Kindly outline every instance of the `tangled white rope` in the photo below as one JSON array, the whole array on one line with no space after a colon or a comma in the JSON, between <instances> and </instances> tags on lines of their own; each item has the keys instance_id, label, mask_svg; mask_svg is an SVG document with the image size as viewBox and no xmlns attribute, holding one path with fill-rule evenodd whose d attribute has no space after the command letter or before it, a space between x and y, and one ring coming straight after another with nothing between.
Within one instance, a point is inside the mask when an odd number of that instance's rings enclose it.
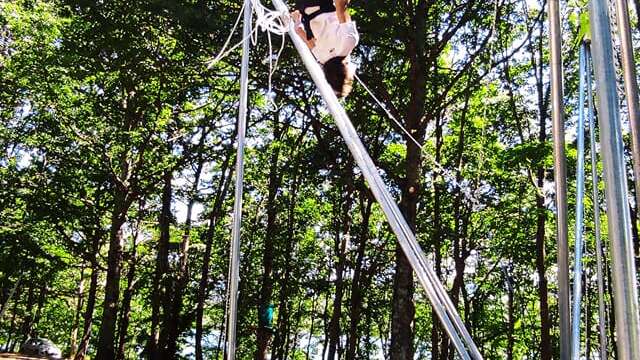
<instances>
[{"instance_id":1,"label":"tangled white rope","mask_svg":"<svg viewBox=\"0 0 640 360\"><path fill-rule=\"evenodd\" d=\"M267 38L269 50L268 60L269 66L267 95L269 105L274 109L276 108L272 94L272 77L276 70L279 58L284 48L288 26L289 14L267 8L258 0L251 1L252 9L252 23L255 16L255 26L248 36L242 39L237 43L227 49L231 40L239 25L243 12L245 4L240 9L239 14L230 33L218 55L208 62L207 67L211 68L218 62L226 57L250 38L253 45L257 44L258 38L258 30L267 33ZM274 60L273 53L273 46L271 34L281 35L281 44Z\"/></svg>"}]
</instances>

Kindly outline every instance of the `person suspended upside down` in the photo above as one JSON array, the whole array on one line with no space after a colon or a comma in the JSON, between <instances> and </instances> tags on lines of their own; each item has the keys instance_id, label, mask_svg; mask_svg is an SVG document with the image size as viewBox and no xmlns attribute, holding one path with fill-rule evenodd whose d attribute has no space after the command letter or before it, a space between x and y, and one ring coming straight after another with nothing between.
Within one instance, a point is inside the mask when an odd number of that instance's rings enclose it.
<instances>
[{"instance_id":1,"label":"person suspended upside down","mask_svg":"<svg viewBox=\"0 0 640 360\"><path fill-rule=\"evenodd\" d=\"M355 70L350 57L352 51L358 43L359 37L355 22L351 20L347 7L350 0L335 0L335 5L333 0L296 0L296 10L291 14L296 26L296 31L311 50L317 61L322 65L326 79L333 89L338 97L345 97L351 92Z\"/></svg>"}]
</instances>

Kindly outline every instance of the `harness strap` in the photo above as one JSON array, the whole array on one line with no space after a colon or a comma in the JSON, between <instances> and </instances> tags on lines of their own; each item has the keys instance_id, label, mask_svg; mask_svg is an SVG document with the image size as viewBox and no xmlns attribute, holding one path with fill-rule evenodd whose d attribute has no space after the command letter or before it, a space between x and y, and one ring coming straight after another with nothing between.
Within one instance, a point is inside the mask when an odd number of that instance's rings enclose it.
<instances>
[{"instance_id":1,"label":"harness strap","mask_svg":"<svg viewBox=\"0 0 640 360\"><path fill-rule=\"evenodd\" d=\"M313 32L311 28L310 23L314 18L323 13L335 12L336 10L332 0L297 0L296 7L300 12L302 16L301 21L304 27L307 36L307 40L311 40L314 36ZM310 14L305 13L305 8L313 7L318 6L321 8Z\"/></svg>"}]
</instances>

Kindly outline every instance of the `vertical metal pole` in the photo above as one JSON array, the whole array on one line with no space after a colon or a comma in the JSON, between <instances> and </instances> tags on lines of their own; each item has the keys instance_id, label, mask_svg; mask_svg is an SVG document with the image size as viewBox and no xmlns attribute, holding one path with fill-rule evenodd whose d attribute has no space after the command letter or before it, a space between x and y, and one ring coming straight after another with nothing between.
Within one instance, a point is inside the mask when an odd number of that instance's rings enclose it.
<instances>
[{"instance_id":1,"label":"vertical metal pole","mask_svg":"<svg viewBox=\"0 0 640 360\"><path fill-rule=\"evenodd\" d=\"M638 87L631 36L631 34L627 0L615 0L616 7L618 30L621 43L621 59L624 78L624 83L631 135L631 146L635 190L635 197L636 203L640 208L640 113L640 109L638 95Z\"/></svg>"},{"instance_id":2,"label":"vertical metal pole","mask_svg":"<svg viewBox=\"0 0 640 360\"><path fill-rule=\"evenodd\" d=\"M242 214L243 183L244 167L244 155L246 127L248 88L248 77L250 42L248 38L251 32L252 22L251 24L252 7L251 0L244 0L243 39L241 69L239 111L237 124L238 128L236 170L235 192L230 263L229 278L229 306L227 316L227 343L226 360L235 360L237 309L239 275L240 251L240 238Z\"/></svg>"},{"instance_id":3,"label":"vertical metal pole","mask_svg":"<svg viewBox=\"0 0 640 360\"><path fill-rule=\"evenodd\" d=\"M581 311L582 283L583 232L584 206L584 178L585 168L584 161L584 126L585 80L585 44L582 42L579 52L579 92L578 119L576 132L577 142L576 199L575 240L574 261L573 288L572 329L571 343L572 347L571 354L573 359L577 360L580 356L580 333Z\"/></svg>"},{"instance_id":4,"label":"vertical metal pole","mask_svg":"<svg viewBox=\"0 0 640 360\"><path fill-rule=\"evenodd\" d=\"M557 261L558 267L558 294L560 341L560 360L570 359L571 351L570 338L571 334L570 327L569 273L568 250L567 197L566 165L564 131L563 81L562 76L561 33L559 7L559 0L550 0L548 10L550 30L551 80L552 127L554 144L554 170L556 206L558 257Z\"/></svg>"},{"instance_id":5,"label":"vertical metal pole","mask_svg":"<svg viewBox=\"0 0 640 360\"><path fill-rule=\"evenodd\" d=\"M627 191L627 180L623 155L623 145L612 47L610 22L607 1L603 0L591 0L590 10L594 69L595 74L601 135L600 139L604 170L609 238L611 250L613 280L617 343L619 359L626 360L640 360L640 320L638 316L638 294L636 286L636 279Z\"/></svg>"},{"instance_id":6,"label":"vertical metal pole","mask_svg":"<svg viewBox=\"0 0 640 360\"><path fill-rule=\"evenodd\" d=\"M590 141L591 163L592 187L592 196L594 216L595 232L596 271L597 275L598 299L599 327L600 351L600 359L607 360L607 342L606 321L604 297L604 285L603 266L600 216L598 183L599 185L596 146L596 137L594 119L594 113L592 87L590 41L585 44L586 55L587 83L588 115Z\"/></svg>"}]
</instances>

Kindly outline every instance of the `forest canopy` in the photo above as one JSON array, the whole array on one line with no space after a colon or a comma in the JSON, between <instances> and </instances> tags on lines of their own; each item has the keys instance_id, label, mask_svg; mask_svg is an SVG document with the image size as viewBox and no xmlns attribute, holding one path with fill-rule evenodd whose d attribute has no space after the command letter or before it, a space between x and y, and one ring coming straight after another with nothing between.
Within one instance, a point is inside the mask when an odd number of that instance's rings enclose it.
<instances>
[{"instance_id":1,"label":"forest canopy","mask_svg":"<svg viewBox=\"0 0 640 360\"><path fill-rule=\"evenodd\" d=\"M223 359L227 328L229 252L233 208L241 53L239 46L214 63L241 12L242 2L222 0L13 0L0 2L0 352L17 352L28 338L48 338L71 359ZM360 31L360 42L351 55L362 83L355 82L351 94L341 102L484 359L553 359L560 354L556 232L551 128L547 2L535 0L495 0L426 1L352 0L348 8ZM247 143L245 155L236 356L240 359L454 359L455 350L412 270L370 189L289 38L271 35L271 47L264 32L256 28L250 56ZM588 180L584 216L584 254L581 348L584 359L599 358L599 323L606 321L607 352L616 357L611 259L606 248L607 220L603 210L605 320L598 315L594 202ZM578 49L585 32L587 1L573 0L561 3L570 246L575 237L578 88ZM635 261L640 255L626 114L624 125ZM638 38L640 27L632 8L632 34ZM228 48L243 41L239 30L232 34ZM595 188L604 204L604 183Z\"/></svg>"}]
</instances>

